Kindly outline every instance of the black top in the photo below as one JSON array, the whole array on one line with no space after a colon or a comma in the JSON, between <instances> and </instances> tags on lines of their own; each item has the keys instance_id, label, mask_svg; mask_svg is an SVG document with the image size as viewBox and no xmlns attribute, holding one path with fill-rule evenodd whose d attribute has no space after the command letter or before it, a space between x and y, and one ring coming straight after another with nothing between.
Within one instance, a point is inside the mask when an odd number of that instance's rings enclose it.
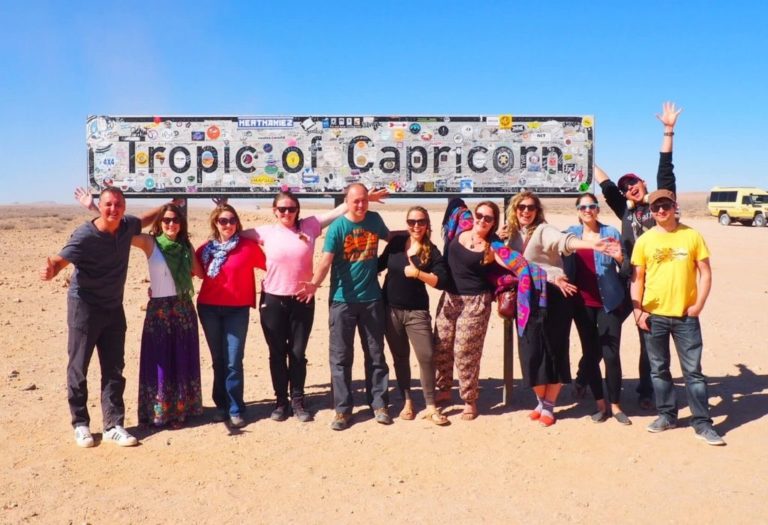
<instances>
[{"instance_id":1,"label":"black top","mask_svg":"<svg viewBox=\"0 0 768 525\"><path fill-rule=\"evenodd\" d=\"M91 305L109 309L120 308L122 305L132 237L141 233L141 220L134 216L125 215L115 235L99 231L91 220L75 230L59 255L75 266L68 293L70 296L78 298Z\"/></svg>"},{"instance_id":2,"label":"black top","mask_svg":"<svg viewBox=\"0 0 768 525\"><path fill-rule=\"evenodd\" d=\"M621 267L620 275L627 280L631 277L631 265L630 260L636 239L646 231L656 225L651 213L649 205L645 203L638 204L632 209L628 208L627 201L613 181L607 180L600 184L602 192L608 205L621 220L621 241L624 251L627 255ZM671 152L661 152L660 156L657 174L657 189L665 189L676 193L676 182ZM654 190L649 189L649 193Z\"/></svg>"},{"instance_id":3,"label":"black top","mask_svg":"<svg viewBox=\"0 0 768 525\"><path fill-rule=\"evenodd\" d=\"M493 290L486 278L486 272L491 265L482 265L484 254L481 252L475 252L463 246L459 241L460 235L456 235L450 243L447 258L451 279L445 290L456 295L478 295Z\"/></svg>"},{"instance_id":4,"label":"black top","mask_svg":"<svg viewBox=\"0 0 768 525\"><path fill-rule=\"evenodd\" d=\"M399 235L392 238L379 258L378 265L379 271L387 270L383 288L384 302L393 307L406 310L428 310L430 305L425 283L418 279L405 277L404 268L409 265L406 249L407 235ZM430 251L430 257L426 264L421 264L419 256L412 256L411 260L416 267L423 272L434 274L438 277L437 288L442 288L448 278L447 268L440 252L437 247L433 244Z\"/></svg>"}]
</instances>

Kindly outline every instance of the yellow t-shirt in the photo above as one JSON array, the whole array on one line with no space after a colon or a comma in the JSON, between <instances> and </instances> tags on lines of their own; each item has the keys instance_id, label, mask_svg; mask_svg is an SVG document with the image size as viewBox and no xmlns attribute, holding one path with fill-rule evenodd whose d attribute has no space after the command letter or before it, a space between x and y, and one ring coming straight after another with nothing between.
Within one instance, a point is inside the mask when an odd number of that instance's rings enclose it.
<instances>
[{"instance_id":1,"label":"yellow t-shirt","mask_svg":"<svg viewBox=\"0 0 768 525\"><path fill-rule=\"evenodd\" d=\"M709 258L710 254L703 238L698 231L681 224L672 232L660 231L656 228L651 229L638 238L632 253L631 265L645 267L645 286L642 304L643 310L654 314L673 317L684 317L687 308L695 303L697 298L697 273L695 263Z\"/></svg>"}]
</instances>

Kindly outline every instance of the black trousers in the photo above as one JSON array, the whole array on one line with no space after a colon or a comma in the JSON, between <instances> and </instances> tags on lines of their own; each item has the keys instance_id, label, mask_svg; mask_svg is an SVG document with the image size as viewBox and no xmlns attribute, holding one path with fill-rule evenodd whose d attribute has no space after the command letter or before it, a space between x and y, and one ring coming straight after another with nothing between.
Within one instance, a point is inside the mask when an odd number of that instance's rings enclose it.
<instances>
[{"instance_id":1,"label":"black trousers","mask_svg":"<svg viewBox=\"0 0 768 525\"><path fill-rule=\"evenodd\" d=\"M289 389L291 399L303 398L307 369L306 350L310 333L313 325L315 304L314 298L308 303L301 302L292 296L280 296L262 292L260 304L260 317L262 329L269 349L269 360L273 389L278 400L288 399Z\"/></svg>"},{"instance_id":2,"label":"black trousers","mask_svg":"<svg viewBox=\"0 0 768 525\"><path fill-rule=\"evenodd\" d=\"M68 337L67 392L73 427L91 424L87 406L88 393L87 380L88 367L95 347L98 353L101 372L101 403L104 429L108 429L116 425L123 425L125 412L123 397L126 382L123 376L126 326L126 321L123 308L107 309L89 304L76 297L68 297L67 319L69 332Z\"/></svg>"},{"instance_id":3,"label":"black trousers","mask_svg":"<svg viewBox=\"0 0 768 525\"><path fill-rule=\"evenodd\" d=\"M621 324L621 317L615 312L605 312L604 308L586 307L580 297L575 297L574 302L574 320L582 346L582 357L579 363L577 378L578 382L588 384L596 400L604 399L602 376L600 370L600 360L604 361L608 402L613 403L619 403L622 384L622 372L620 356Z\"/></svg>"}]
</instances>

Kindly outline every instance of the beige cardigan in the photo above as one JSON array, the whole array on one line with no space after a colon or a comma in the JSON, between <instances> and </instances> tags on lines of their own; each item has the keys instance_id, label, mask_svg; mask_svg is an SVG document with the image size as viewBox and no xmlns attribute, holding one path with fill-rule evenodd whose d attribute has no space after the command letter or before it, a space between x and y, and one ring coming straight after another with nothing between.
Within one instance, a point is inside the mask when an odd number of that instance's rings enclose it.
<instances>
[{"instance_id":1,"label":"beige cardigan","mask_svg":"<svg viewBox=\"0 0 768 525\"><path fill-rule=\"evenodd\" d=\"M556 277L564 275L562 256L570 255L575 250L571 247L572 241L577 238L574 234L562 232L555 227L547 223L542 223L537 226L532 235L523 254L527 260L536 264L546 271L548 282L553 282ZM519 252L523 246L523 236L519 232L515 237L510 239L510 247Z\"/></svg>"}]
</instances>

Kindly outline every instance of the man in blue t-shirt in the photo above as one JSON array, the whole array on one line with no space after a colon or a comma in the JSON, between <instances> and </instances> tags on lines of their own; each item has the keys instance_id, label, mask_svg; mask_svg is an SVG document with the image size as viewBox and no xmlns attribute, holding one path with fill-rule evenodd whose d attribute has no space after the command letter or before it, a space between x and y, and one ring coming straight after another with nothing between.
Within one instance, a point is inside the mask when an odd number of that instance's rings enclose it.
<instances>
[{"instance_id":1,"label":"man in blue t-shirt","mask_svg":"<svg viewBox=\"0 0 768 525\"><path fill-rule=\"evenodd\" d=\"M101 192L98 205L99 217L77 228L59 254L48 258L40 273L42 280L51 280L64 268L70 264L75 266L67 295L68 351L67 382L68 399L77 446L94 447L94 441L89 428L90 420L87 408L87 370L95 346L98 352L101 371L101 394L104 430L103 439L121 446L134 446L139 442L123 428L125 409L123 399L125 380L123 376L126 321L122 303L132 239L155 220L159 208L145 214L140 218L125 214L126 203L122 191L114 187L108 187Z\"/></svg>"},{"instance_id":2,"label":"man in blue t-shirt","mask_svg":"<svg viewBox=\"0 0 768 525\"><path fill-rule=\"evenodd\" d=\"M392 420L388 413L388 368L384 354L385 311L377 275L378 241L389 239L390 233L379 214L368 210L368 191L364 185L355 182L347 187L345 199L348 211L330 225L326 234L322 258L311 282L305 283L306 292L313 293L331 270L329 326L330 334L329 356L335 409L336 413L331 426L333 430L343 430L348 427L353 407L351 376L354 354L353 344L355 331L359 331L364 353L367 402L374 412L375 421L382 424L391 424Z\"/></svg>"}]
</instances>

